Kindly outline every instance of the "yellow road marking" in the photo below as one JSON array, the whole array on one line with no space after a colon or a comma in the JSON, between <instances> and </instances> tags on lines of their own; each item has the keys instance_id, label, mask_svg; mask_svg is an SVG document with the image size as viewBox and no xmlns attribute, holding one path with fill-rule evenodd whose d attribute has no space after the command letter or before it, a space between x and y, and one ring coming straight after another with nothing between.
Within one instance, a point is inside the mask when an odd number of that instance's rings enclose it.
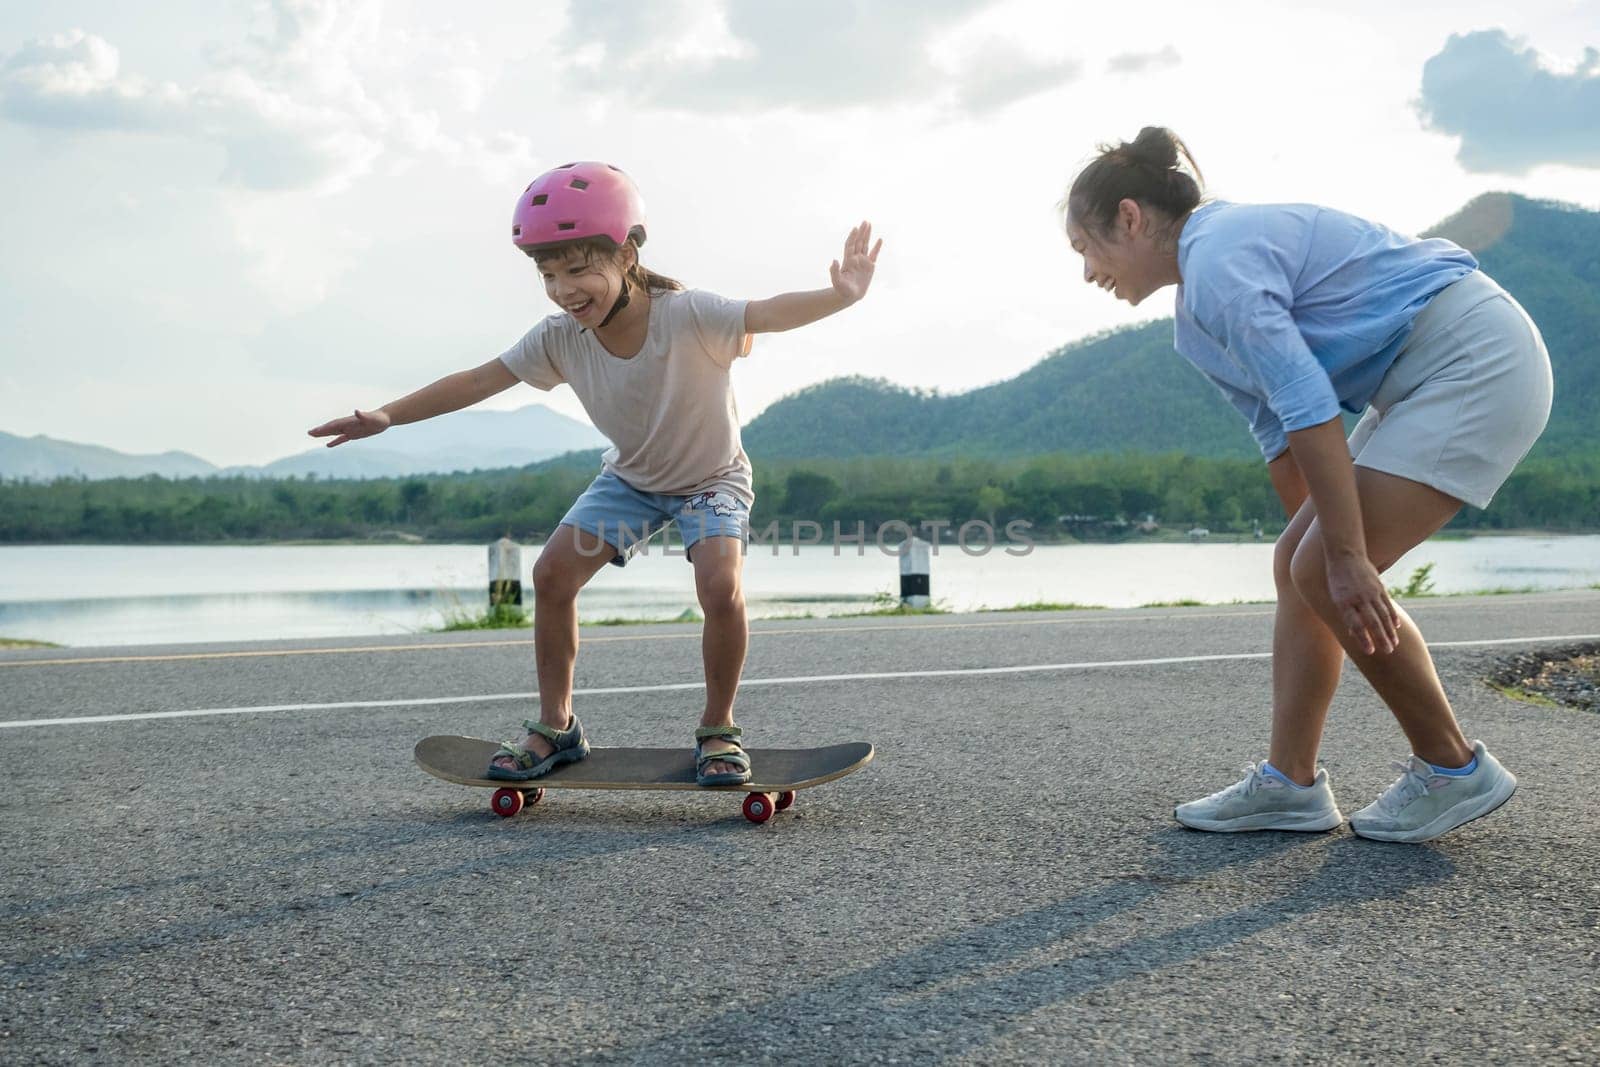
<instances>
[{"instance_id":1,"label":"yellow road marking","mask_svg":"<svg viewBox=\"0 0 1600 1067\"><path fill-rule=\"evenodd\" d=\"M191 661L223 659L436 651L533 645L531 637L500 640L423 644L253 650L94 657L0 660L0 668L8 667ZM1156 621L1181 618L1248 617L1271 615L1271 611L1250 611L1126 616L1109 614L1113 609L1086 610L1082 617L956 623L882 624L825 627L751 628L751 637L800 634L851 633L886 630L910 631L1104 623L1114 621ZM700 629L684 633L599 636L582 635L582 645L630 641L675 640L700 639Z\"/></svg>"}]
</instances>

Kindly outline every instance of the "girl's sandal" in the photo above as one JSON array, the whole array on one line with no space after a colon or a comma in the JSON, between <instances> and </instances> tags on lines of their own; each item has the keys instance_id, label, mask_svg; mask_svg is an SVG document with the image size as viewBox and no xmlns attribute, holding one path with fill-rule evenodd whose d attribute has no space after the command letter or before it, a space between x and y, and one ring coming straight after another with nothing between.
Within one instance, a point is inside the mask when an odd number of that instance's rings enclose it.
<instances>
[{"instance_id":1,"label":"girl's sandal","mask_svg":"<svg viewBox=\"0 0 1600 1067\"><path fill-rule=\"evenodd\" d=\"M695 730L696 780L698 786L723 786L743 784L751 780L750 759L739 740L742 735L742 728L731 724L726 726L699 727ZM714 738L729 741L741 747L725 751L705 752L704 742ZM735 765L737 770L711 774L706 774L706 766L720 761Z\"/></svg>"},{"instance_id":2,"label":"girl's sandal","mask_svg":"<svg viewBox=\"0 0 1600 1067\"><path fill-rule=\"evenodd\" d=\"M508 742L502 743L485 773L486 778L494 780L523 781L542 776L561 764L577 761L589 756L590 748L577 717L574 713L566 730L559 730L536 721L524 721L523 726L528 733L543 736L555 746L555 751L541 761L529 750ZM498 766L493 762L502 756L510 756L517 764L515 770Z\"/></svg>"}]
</instances>

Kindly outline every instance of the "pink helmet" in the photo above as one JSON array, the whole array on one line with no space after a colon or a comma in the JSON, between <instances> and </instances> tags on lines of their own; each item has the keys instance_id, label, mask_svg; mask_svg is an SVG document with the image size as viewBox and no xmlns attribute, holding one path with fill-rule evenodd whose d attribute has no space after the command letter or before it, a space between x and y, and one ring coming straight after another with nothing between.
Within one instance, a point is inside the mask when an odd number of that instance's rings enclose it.
<instances>
[{"instance_id":1,"label":"pink helmet","mask_svg":"<svg viewBox=\"0 0 1600 1067\"><path fill-rule=\"evenodd\" d=\"M605 163L589 161L564 164L537 177L518 199L513 219L513 244L531 256L541 247L597 236L607 236L620 246L632 235L639 246L645 241L645 217L643 200L633 181L621 169Z\"/></svg>"}]
</instances>

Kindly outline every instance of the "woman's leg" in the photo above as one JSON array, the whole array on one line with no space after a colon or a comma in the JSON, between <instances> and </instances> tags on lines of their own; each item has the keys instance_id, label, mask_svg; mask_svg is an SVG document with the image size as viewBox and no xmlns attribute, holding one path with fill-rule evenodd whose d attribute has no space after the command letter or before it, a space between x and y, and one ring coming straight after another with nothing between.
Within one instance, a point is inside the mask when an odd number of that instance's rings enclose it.
<instances>
[{"instance_id":1,"label":"woman's leg","mask_svg":"<svg viewBox=\"0 0 1600 1067\"><path fill-rule=\"evenodd\" d=\"M576 598L583 585L618 553L616 547L571 525L560 525L547 542L533 568L535 650L540 698L540 722L557 729L564 729L570 721L573 680L578 641ZM542 760L554 752L554 745L538 734L526 734L516 743ZM517 767L513 758L502 755L491 762L512 771Z\"/></svg>"},{"instance_id":2,"label":"woman's leg","mask_svg":"<svg viewBox=\"0 0 1600 1067\"><path fill-rule=\"evenodd\" d=\"M1272 728L1269 761L1275 769L1301 785L1312 785L1326 716L1341 675L1344 653L1338 639L1295 587L1290 565L1316 515L1310 500L1305 501L1277 541L1274 557L1274 575L1277 594L1272 651Z\"/></svg>"},{"instance_id":3,"label":"woman's leg","mask_svg":"<svg viewBox=\"0 0 1600 1067\"><path fill-rule=\"evenodd\" d=\"M733 708L748 644L748 628L742 586L743 541L737 536L708 536L697 541L690 551L699 602L704 616L702 647L706 684L706 700L700 726L727 725L733 723ZM732 749L733 745L719 739L707 739L702 750L706 752ZM734 772L738 769L725 761L707 765L707 774Z\"/></svg>"},{"instance_id":4,"label":"woman's leg","mask_svg":"<svg viewBox=\"0 0 1600 1067\"><path fill-rule=\"evenodd\" d=\"M1474 755L1456 721L1423 638L1412 619L1400 609L1399 645L1393 653L1367 655L1345 628L1329 596L1320 529L1314 518L1289 563L1294 588L1373 686L1400 723L1416 755L1438 766L1457 767L1468 764ZM1381 573L1449 521L1461 507L1461 501L1421 483L1357 465L1355 471L1369 559Z\"/></svg>"}]
</instances>

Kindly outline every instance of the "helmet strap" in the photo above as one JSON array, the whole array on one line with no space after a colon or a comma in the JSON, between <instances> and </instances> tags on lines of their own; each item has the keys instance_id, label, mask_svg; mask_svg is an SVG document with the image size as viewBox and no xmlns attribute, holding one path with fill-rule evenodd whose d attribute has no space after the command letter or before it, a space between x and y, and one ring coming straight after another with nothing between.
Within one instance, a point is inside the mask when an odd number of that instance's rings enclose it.
<instances>
[{"instance_id":1,"label":"helmet strap","mask_svg":"<svg viewBox=\"0 0 1600 1067\"><path fill-rule=\"evenodd\" d=\"M612 308L597 327L602 328L608 325L618 313L628 306L630 299L629 285L625 273L621 281L621 292Z\"/></svg>"}]
</instances>

